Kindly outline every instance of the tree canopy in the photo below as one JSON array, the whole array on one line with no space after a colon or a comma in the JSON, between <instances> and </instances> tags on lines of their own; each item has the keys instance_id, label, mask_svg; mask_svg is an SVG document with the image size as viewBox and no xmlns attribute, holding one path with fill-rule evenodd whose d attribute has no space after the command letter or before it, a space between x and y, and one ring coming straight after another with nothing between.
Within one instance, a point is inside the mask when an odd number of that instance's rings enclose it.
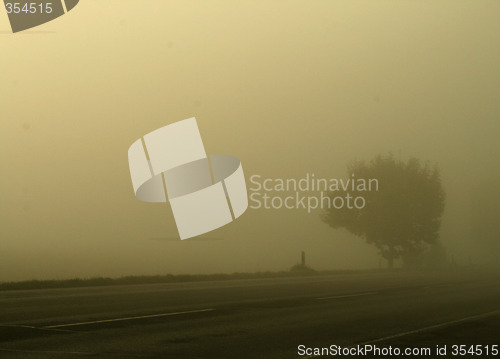
<instances>
[{"instance_id":1,"label":"tree canopy","mask_svg":"<svg viewBox=\"0 0 500 359\"><path fill-rule=\"evenodd\" d=\"M367 243L375 245L379 250L381 256L388 260L389 267L392 268L394 259L402 257L405 265L410 266L418 265L423 253L429 246L437 244L445 200L445 194L441 183L439 171L436 166L431 167L428 163L423 164L416 158L411 158L406 161L400 160L390 154L385 156L379 155L367 163L363 161L355 161L348 165L348 175L358 178L373 179L378 179L378 189L366 192L357 192L349 188L329 193L330 197L350 195L353 197L364 196L366 203L363 208L328 208L322 215L322 219L325 223L334 228L344 228L355 235L365 239Z\"/></svg>"}]
</instances>

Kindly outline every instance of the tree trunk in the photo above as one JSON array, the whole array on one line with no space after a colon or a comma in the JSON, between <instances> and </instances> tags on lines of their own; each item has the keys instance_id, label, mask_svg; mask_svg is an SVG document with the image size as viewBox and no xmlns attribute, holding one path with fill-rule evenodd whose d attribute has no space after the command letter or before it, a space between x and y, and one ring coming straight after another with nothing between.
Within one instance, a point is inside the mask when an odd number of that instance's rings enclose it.
<instances>
[{"instance_id":1,"label":"tree trunk","mask_svg":"<svg viewBox=\"0 0 500 359\"><path fill-rule=\"evenodd\" d=\"M393 270L394 266L394 256L390 255L387 258L388 264L388 268L391 272Z\"/></svg>"},{"instance_id":2,"label":"tree trunk","mask_svg":"<svg viewBox=\"0 0 500 359\"><path fill-rule=\"evenodd\" d=\"M396 253L394 247L391 245L385 252L383 255L383 257L387 260L388 266L388 270L391 271L394 269L394 260L396 257Z\"/></svg>"}]
</instances>

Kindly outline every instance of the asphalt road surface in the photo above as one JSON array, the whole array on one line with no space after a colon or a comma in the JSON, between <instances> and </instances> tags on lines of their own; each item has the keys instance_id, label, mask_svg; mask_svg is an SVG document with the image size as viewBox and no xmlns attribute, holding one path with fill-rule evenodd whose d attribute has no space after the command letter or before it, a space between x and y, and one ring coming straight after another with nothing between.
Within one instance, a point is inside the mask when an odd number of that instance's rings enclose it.
<instances>
[{"instance_id":1,"label":"asphalt road surface","mask_svg":"<svg viewBox=\"0 0 500 359\"><path fill-rule=\"evenodd\" d=\"M378 273L190 283L141 285L0 292L0 358L204 358L308 358L317 357L384 358L396 357L393 349L398 348L401 356L412 353L404 350L420 350L417 355L407 357L430 358L500 358L494 347L500 344L500 276L492 273ZM343 350L357 350L370 347L380 352L354 352L359 355L327 356L326 350L339 347ZM441 355L437 355L437 345L441 350ZM391 347L393 356L387 352Z\"/></svg>"}]
</instances>

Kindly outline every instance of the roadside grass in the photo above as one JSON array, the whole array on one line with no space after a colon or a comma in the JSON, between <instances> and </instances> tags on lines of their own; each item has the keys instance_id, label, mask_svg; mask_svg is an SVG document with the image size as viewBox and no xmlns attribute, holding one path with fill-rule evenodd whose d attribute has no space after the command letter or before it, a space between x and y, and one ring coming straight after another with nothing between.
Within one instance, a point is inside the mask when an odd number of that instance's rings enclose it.
<instances>
[{"instance_id":1,"label":"roadside grass","mask_svg":"<svg viewBox=\"0 0 500 359\"><path fill-rule=\"evenodd\" d=\"M126 276L115 278L104 277L86 278L79 278L59 280L33 280L14 282L0 282L0 291L45 289L86 287L103 286L128 285L145 284L178 283L191 282L216 281L251 279L274 278L313 276L337 274L347 274L385 272L386 270L379 269L355 270L316 271L310 268L300 268L300 265L295 265L290 271L272 271L248 273L216 274L184 274L174 275L170 274L162 275Z\"/></svg>"}]
</instances>

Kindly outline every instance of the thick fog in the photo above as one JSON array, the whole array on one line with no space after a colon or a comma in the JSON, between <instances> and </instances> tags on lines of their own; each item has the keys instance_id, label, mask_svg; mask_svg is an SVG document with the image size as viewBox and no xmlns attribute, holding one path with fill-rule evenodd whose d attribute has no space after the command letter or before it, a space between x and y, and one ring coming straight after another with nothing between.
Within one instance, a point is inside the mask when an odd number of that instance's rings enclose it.
<instances>
[{"instance_id":1,"label":"thick fog","mask_svg":"<svg viewBox=\"0 0 500 359\"><path fill-rule=\"evenodd\" d=\"M191 240L180 241L170 205L139 202L134 196L127 159L128 146L145 134L173 122L196 116L207 154L232 154L241 160L249 188L252 174L267 178L300 178L309 173L322 178L346 178L348 162L391 152L403 160L413 157L438 165L447 199L440 236L449 260L461 265L493 263L498 259L499 188L500 52L499 1L259 1L233 2L88 0L64 17L29 31L11 35L6 13L0 10L0 166L1 172L0 281L124 275L271 271L286 270L299 261L301 250L306 252L307 264L317 270L376 268L382 264L375 248L344 230L334 230L320 221L320 212L300 209L248 209L239 219L224 227Z\"/></svg>"}]
</instances>

